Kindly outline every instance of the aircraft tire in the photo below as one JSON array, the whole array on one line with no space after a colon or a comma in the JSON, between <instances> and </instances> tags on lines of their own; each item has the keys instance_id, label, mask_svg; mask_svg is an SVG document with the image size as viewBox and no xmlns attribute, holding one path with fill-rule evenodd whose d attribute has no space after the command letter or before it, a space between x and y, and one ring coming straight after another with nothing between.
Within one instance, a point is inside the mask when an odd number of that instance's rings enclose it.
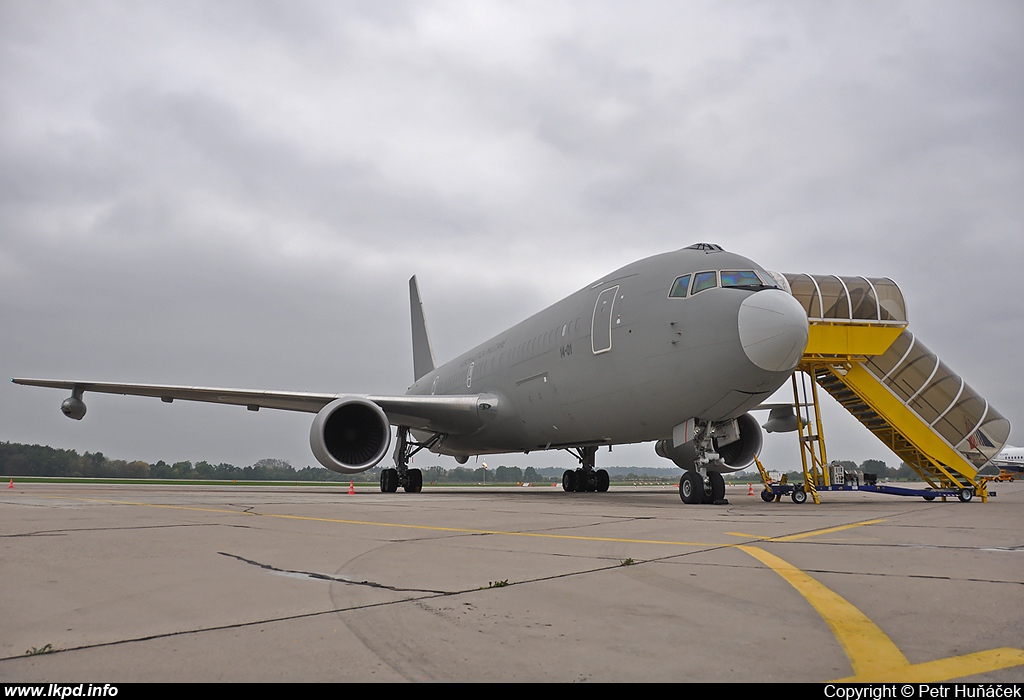
<instances>
[{"instance_id":1,"label":"aircraft tire","mask_svg":"<svg viewBox=\"0 0 1024 700\"><path fill-rule=\"evenodd\" d=\"M774 500L774 494L770 489L766 488L762 490L761 495L762 500L769 503Z\"/></svg>"},{"instance_id":2,"label":"aircraft tire","mask_svg":"<svg viewBox=\"0 0 1024 700\"><path fill-rule=\"evenodd\" d=\"M805 503L807 499L807 495L806 491L802 488L795 488L791 494L791 498L794 503L801 504Z\"/></svg>"},{"instance_id":3,"label":"aircraft tire","mask_svg":"<svg viewBox=\"0 0 1024 700\"><path fill-rule=\"evenodd\" d=\"M973 498L973 492L968 488L962 488L958 494L958 499L962 502L970 502Z\"/></svg>"},{"instance_id":4,"label":"aircraft tire","mask_svg":"<svg viewBox=\"0 0 1024 700\"><path fill-rule=\"evenodd\" d=\"M562 482L563 491L568 492L576 492L576 473L572 470L567 470L563 473Z\"/></svg>"},{"instance_id":5,"label":"aircraft tire","mask_svg":"<svg viewBox=\"0 0 1024 700\"><path fill-rule=\"evenodd\" d=\"M408 482L404 489L408 493L418 493L422 491L422 472L418 469L409 469L407 472Z\"/></svg>"},{"instance_id":6,"label":"aircraft tire","mask_svg":"<svg viewBox=\"0 0 1024 700\"><path fill-rule=\"evenodd\" d=\"M703 477L697 471L686 471L681 478L679 486L679 492L682 501L687 504L699 504L703 501L704 491Z\"/></svg>"},{"instance_id":7,"label":"aircraft tire","mask_svg":"<svg viewBox=\"0 0 1024 700\"><path fill-rule=\"evenodd\" d=\"M381 470L380 479L380 489L382 493L393 493L397 491L398 487L398 474L397 469L390 468Z\"/></svg>"},{"instance_id":8,"label":"aircraft tire","mask_svg":"<svg viewBox=\"0 0 1024 700\"><path fill-rule=\"evenodd\" d=\"M708 477L711 489L710 498L710 503L715 503L724 500L726 488L724 478L720 472L709 472Z\"/></svg>"},{"instance_id":9,"label":"aircraft tire","mask_svg":"<svg viewBox=\"0 0 1024 700\"><path fill-rule=\"evenodd\" d=\"M607 492L610 485L610 478L609 474L606 470L602 469L596 472L597 482L597 492Z\"/></svg>"}]
</instances>

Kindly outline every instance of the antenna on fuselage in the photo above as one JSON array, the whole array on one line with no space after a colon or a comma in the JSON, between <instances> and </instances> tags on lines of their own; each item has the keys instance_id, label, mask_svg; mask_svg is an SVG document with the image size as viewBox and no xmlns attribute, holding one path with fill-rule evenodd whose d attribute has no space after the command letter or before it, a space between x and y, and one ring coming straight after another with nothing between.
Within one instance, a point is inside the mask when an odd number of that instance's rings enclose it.
<instances>
[{"instance_id":1,"label":"antenna on fuselage","mask_svg":"<svg viewBox=\"0 0 1024 700\"><path fill-rule=\"evenodd\" d=\"M414 380L418 380L435 369L435 360L427 329L416 277L415 275L409 279L410 295L413 361L414 367Z\"/></svg>"}]
</instances>

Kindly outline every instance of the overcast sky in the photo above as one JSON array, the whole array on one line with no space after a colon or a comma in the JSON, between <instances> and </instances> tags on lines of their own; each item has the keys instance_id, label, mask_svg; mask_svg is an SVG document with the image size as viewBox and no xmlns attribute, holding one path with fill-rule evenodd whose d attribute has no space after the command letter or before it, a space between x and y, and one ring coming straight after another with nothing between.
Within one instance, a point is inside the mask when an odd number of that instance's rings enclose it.
<instances>
[{"instance_id":1,"label":"overcast sky","mask_svg":"<svg viewBox=\"0 0 1024 700\"><path fill-rule=\"evenodd\" d=\"M406 280L418 273L436 356L442 363L585 284L635 259L708 240L779 271L892 276L907 296L911 330L1012 422L1024 422L1021 382L1024 210L1024 6L1019 2L875 2L385 2L117 2L0 0L0 371L4 375L336 392L404 393L412 374ZM316 465L307 444L311 415L87 394L88 417L70 422L58 411L65 392L0 384L0 440L99 451L111 458L249 464L267 456ZM826 414L831 458L899 460L833 403ZM646 444L599 454L600 465L666 464ZM772 469L798 467L796 440L768 435L765 460ZM489 464L571 465L565 453L536 453Z\"/></svg>"}]
</instances>

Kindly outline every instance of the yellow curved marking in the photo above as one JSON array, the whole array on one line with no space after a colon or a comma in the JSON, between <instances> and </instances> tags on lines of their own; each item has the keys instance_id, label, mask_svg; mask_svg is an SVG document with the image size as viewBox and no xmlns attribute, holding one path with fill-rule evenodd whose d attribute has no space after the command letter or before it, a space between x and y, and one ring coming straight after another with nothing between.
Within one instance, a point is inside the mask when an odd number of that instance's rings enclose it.
<instances>
[{"instance_id":1,"label":"yellow curved marking","mask_svg":"<svg viewBox=\"0 0 1024 700\"><path fill-rule=\"evenodd\" d=\"M856 607L809 575L778 557L758 547L740 545L739 548L768 566L797 590L828 624L850 661L855 675L840 680L846 682L939 682L1000 669L1024 665L1024 649L1002 648L912 665L886 634Z\"/></svg>"},{"instance_id":2,"label":"yellow curved marking","mask_svg":"<svg viewBox=\"0 0 1024 700\"><path fill-rule=\"evenodd\" d=\"M740 549L767 565L797 590L827 622L852 664L855 675L867 672L871 669L905 667L911 664L890 639L868 618L850 603L801 570L778 557L758 547L740 545Z\"/></svg>"}]
</instances>

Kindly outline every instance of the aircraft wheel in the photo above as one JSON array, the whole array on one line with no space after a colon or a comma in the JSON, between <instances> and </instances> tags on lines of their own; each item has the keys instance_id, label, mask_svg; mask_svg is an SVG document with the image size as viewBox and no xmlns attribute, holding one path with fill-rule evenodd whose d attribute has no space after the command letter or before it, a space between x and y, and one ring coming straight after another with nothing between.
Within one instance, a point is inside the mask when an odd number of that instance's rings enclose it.
<instances>
[{"instance_id":1,"label":"aircraft wheel","mask_svg":"<svg viewBox=\"0 0 1024 700\"><path fill-rule=\"evenodd\" d=\"M572 470L567 470L563 473L562 482L562 487L565 492L576 492L576 472Z\"/></svg>"},{"instance_id":2,"label":"aircraft wheel","mask_svg":"<svg viewBox=\"0 0 1024 700\"><path fill-rule=\"evenodd\" d=\"M769 489L766 488L762 490L760 495L762 500L769 503L774 500L774 496L773 492Z\"/></svg>"},{"instance_id":3,"label":"aircraft wheel","mask_svg":"<svg viewBox=\"0 0 1024 700\"><path fill-rule=\"evenodd\" d=\"M418 493L422 491L422 472L418 469L410 469L407 471L408 483L404 488L407 493Z\"/></svg>"},{"instance_id":4,"label":"aircraft wheel","mask_svg":"<svg viewBox=\"0 0 1024 700\"><path fill-rule=\"evenodd\" d=\"M969 502L972 500L974 493L968 488L962 488L958 494L958 499L962 502Z\"/></svg>"},{"instance_id":5,"label":"aircraft wheel","mask_svg":"<svg viewBox=\"0 0 1024 700\"><path fill-rule=\"evenodd\" d=\"M805 503L807 499L807 495L806 491L802 488L795 488L791 494L791 498L794 503L801 504Z\"/></svg>"},{"instance_id":6,"label":"aircraft wheel","mask_svg":"<svg viewBox=\"0 0 1024 700\"><path fill-rule=\"evenodd\" d=\"M596 472L597 482L597 492L607 492L609 488L610 482L609 474L606 470L602 469Z\"/></svg>"},{"instance_id":7,"label":"aircraft wheel","mask_svg":"<svg viewBox=\"0 0 1024 700\"><path fill-rule=\"evenodd\" d=\"M380 479L380 490L384 493L393 493L397 491L398 485L398 474L397 469L390 468L381 470Z\"/></svg>"},{"instance_id":8,"label":"aircraft wheel","mask_svg":"<svg viewBox=\"0 0 1024 700\"><path fill-rule=\"evenodd\" d=\"M710 498L710 503L715 503L724 500L726 488L724 478L720 472L709 472L708 477L711 489Z\"/></svg>"},{"instance_id":9,"label":"aircraft wheel","mask_svg":"<svg viewBox=\"0 0 1024 700\"><path fill-rule=\"evenodd\" d=\"M698 504L702 502L704 495L704 487L703 478L697 471L687 471L683 475L680 481L679 488L680 497L683 502L687 504Z\"/></svg>"}]
</instances>

